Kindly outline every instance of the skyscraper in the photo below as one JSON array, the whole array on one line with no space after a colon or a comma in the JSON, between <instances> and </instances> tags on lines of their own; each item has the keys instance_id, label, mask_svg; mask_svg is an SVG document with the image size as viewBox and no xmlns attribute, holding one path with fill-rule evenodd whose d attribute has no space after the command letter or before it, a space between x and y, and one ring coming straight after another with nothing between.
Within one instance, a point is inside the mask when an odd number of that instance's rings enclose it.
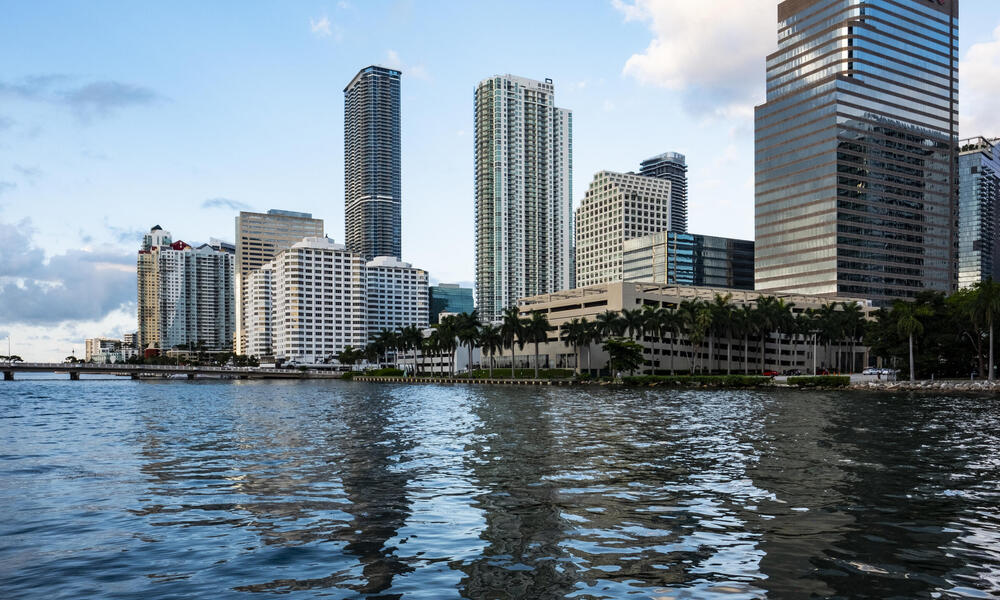
<instances>
[{"instance_id":1,"label":"skyscraper","mask_svg":"<svg viewBox=\"0 0 1000 600\"><path fill-rule=\"evenodd\" d=\"M577 276L577 285L584 286L623 280L623 246L627 240L671 229L672 183L665 179L602 171L595 175L576 214L575 245Z\"/></svg>"},{"instance_id":2,"label":"skyscraper","mask_svg":"<svg viewBox=\"0 0 1000 600\"><path fill-rule=\"evenodd\" d=\"M959 223L958 227L959 261L958 283L960 288L966 288L988 278L1000 282L1000 139L988 140L984 138L975 138L960 142L959 171Z\"/></svg>"},{"instance_id":3,"label":"skyscraper","mask_svg":"<svg viewBox=\"0 0 1000 600\"><path fill-rule=\"evenodd\" d=\"M170 233L156 225L145 236L137 257L138 341L140 353L148 349L166 351L181 345L192 347L199 345L209 350L228 351L232 348L234 333L234 272L233 255L217 250L206 244L194 248L182 241L172 241Z\"/></svg>"},{"instance_id":4,"label":"skyscraper","mask_svg":"<svg viewBox=\"0 0 1000 600\"><path fill-rule=\"evenodd\" d=\"M475 125L476 292L478 310L485 321L497 320L505 308L512 306L522 297L569 289L574 286L572 190L572 112L555 106L553 80L538 81L510 75L500 75L480 81L474 97Z\"/></svg>"},{"instance_id":5,"label":"skyscraper","mask_svg":"<svg viewBox=\"0 0 1000 600\"><path fill-rule=\"evenodd\" d=\"M671 182L671 231L687 232L688 200L687 168L685 155L674 152L667 152L645 160L640 163L640 175L665 179Z\"/></svg>"},{"instance_id":6,"label":"skyscraper","mask_svg":"<svg viewBox=\"0 0 1000 600\"><path fill-rule=\"evenodd\" d=\"M956 285L957 247L954 223L957 216L957 128L958 0L785 0L778 5L778 50L767 58L767 102L756 109L755 285L758 291L858 296L872 299L879 306L910 297L923 290L951 291Z\"/></svg>"},{"instance_id":7,"label":"skyscraper","mask_svg":"<svg viewBox=\"0 0 1000 600\"><path fill-rule=\"evenodd\" d=\"M235 353L248 355L246 330L248 326L247 317L249 309L249 279L251 272L260 268L278 253L307 237L321 237L324 233L324 222L320 219L313 219L311 214L284 210L271 209L266 213L240 212L236 219L236 258L235 262L236 276L236 320Z\"/></svg>"},{"instance_id":8,"label":"skyscraper","mask_svg":"<svg viewBox=\"0 0 1000 600\"><path fill-rule=\"evenodd\" d=\"M348 251L359 254L368 262L377 256L401 257L401 194L400 71L370 65L360 70L344 90L345 130L345 220L346 246Z\"/></svg>"}]
</instances>

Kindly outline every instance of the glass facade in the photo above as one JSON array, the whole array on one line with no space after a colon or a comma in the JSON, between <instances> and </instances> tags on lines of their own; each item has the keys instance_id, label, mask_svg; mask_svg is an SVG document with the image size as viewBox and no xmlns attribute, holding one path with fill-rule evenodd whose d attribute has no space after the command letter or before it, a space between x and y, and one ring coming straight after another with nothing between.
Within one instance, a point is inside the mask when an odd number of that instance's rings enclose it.
<instances>
[{"instance_id":1,"label":"glass facade","mask_svg":"<svg viewBox=\"0 0 1000 600\"><path fill-rule=\"evenodd\" d=\"M954 224L957 217L957 0L786 0L778 5L778 50L767 58L767 102L755 109L755 189L756 289L762 291L865 297L882 306L925 290L953 291L957 282L957 238Z\"/></svg>"},{"instance_id":2,"label":"glass facade","mask_svg":"<svg viewBox=\"0 0 1000 600\"><path fill-rule=\"evenodd\" d=\"M344 90L345 98L345 240L348 251L361 255L367 262L378 256L401 258L401 190L400 71L370 65L360 71Z\"/></svg>"},{"instance_id":3,"label":"glass facade","mask_svg":"<svg viewBox=\"0 0 1000 600\"><path fill-rule=\"evenodd\" d=\"M958 282L960 288L966 288L988 278L1000 281L1000 194L1000 140L976 138L960 142L959 171L959 223L958 228L959 262Z\"/></svg>"},{"instance_id":4,"label":"glass facade","mask_svg":"<svg viewBox=\"0 0 1000 600\"><path fill-rule=\"evenodd\" d=\"M685 155L674 152L667 152L640 162L640 175L665 179L671 182L671 231L687 232L688 198L687 168Z\"/></svg>"},{"instance_id":5,"label":"glass facade","mask_svg":"<svg viewBox=\"0 0 1000 600\"><path fill-rule=\"evenodd\" d=\"M624 281L637 281L676 285L714 287L748 290L754 290L754 242L750 241L670 231L665 231L625 241L623 257Z\"/></svg>"},{"instance_id":6,"label":"glass facade","mask_svg":"<svg viewBox=\"0 0 1000 600\"><path fill-rule=\"evenodd\" d=\"M429 287L430 297L430 324L438 324L439 316L442 312L449 313L471 313L474 309L473 292L472 288L463 288L455 284L442 284Z\"/></svg>"}]
</instances>

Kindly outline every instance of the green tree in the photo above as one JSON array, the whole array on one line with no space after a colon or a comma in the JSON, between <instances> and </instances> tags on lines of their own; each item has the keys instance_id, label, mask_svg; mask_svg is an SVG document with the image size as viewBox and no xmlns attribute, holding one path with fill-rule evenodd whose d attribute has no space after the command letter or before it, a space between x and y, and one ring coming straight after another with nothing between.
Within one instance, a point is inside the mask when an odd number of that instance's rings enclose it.
<instances>
[{"instance_id":1,"label":"green tree","mask_svg":"<svg viewBox=\"0 0 1000 600\"><path fill-rule=\"evenodd\" d=\"M468 368L471 373L473 365L473 350L479 339L480 330L482 324L477 311L474 310L468 313L460 313L456 318L456 336L459 341L464 346L468 348Z\"/></svg>"},{"instance_id":2,"label":"green tree","mask_svg":"<svg viewBox=\"0 0 1000 600\"><path fill-rule=\"evenodd\" d=\"M404 327L400 331L399 340L402 350L411 350L413 363L414 375L419 375L417 359L417 350L422 347L423 339L423 333L420 328L414 325Z\"/></svg>"},{"instance_id":3,"label":"green tree","mask_svg":"<svg viewBox=\"0 0 1000 600\"><path fill-rule=\"evenodd\" d=\"M612 373L627 371L632 374L643 363L643 350L641 345L632 340L624 338L610 338L603 345L603 350L609 354L609 367Z\"/></svg>"},{"instance_id":4,"label":"green tree","mask_svg":"<svg viewBox=\"0 0 1000 600\"><path fill-rule=\"evenodd\" d=\"M893 306L893 312L896 313L897 327L901 334L908 337L909 361L909 377L910 381L915 381L915 370L913 346L913 336L922 334L924 330L924 326L920 319L922 317L931 316L932 312L925 306L909 302L897 301Z\"/></svg>"},{"instance_id":5,"label":"green tree","mask_svg":"<svg viewBox=\"0 0 1000 600\"><path fill-rule=\"evenodd\" d=\"M623 336L625 331L625 323L620 314L611 310L600 313L596 317L596 324L598 333L604 337Z\"/></svg>"},{"instance_id":6,"label":"green tree","mask_svg":"<svg viewBox=\"0 0 1000 600\"><path fill-rule=\"evenodd\" d=\"M714 360L715 352L713 343L716 336L724 336L727 341L727 358L726 375L731 374L732 350L732 331L734 307L732 303L732 294L728 292L724 295L716 293L710 305L711 317L711 334L709 348L710 362L708 370L712 371L711 361Z\"/></svg>"},{"instance_id":7,"label":"green tree","mask_svg":"<svg viewBox=\"0 0 1000 600\"><path fill-rule=\"evenodd\" d=\"M588 324L585 320L579 318L575 318L562 324L559 331L559 336L565 345L572 347L576 358L576 373L581 374L581 349Z\"/></svg>"},{"instance_id":8,"label":"green tree","mask_svg":"<svg viewBox=\"0 0 1000 600\"><path fill-rule=\"evenodd\" d=\"M985 324L988 331L988 357L989 380L993 381L995 377L994 344L994 321L1000 313L1000 283L996 282L989 278L977 283L974 287L977 295L974 303L973 314L976 320Z\"/></svg>"},{"instance_id":9,"label":"green tree","mask_svg":"<svg viewBox=\"0 0 1000 600\"><path fill-rule=\"evenodd\" d=\"M504 310L502 318L501 330L505 348L508 347L511 349L511 378L514 379L516 375L516 363L515 344L519 345L519 349L523 349L525 341L524 336L524 320L521 319L519 309L515 306Z\"/></svg>"},{"instance_id":10,"label":"green tree","mask_svg":"<svg viewBox=\"0 0 1000 600\"><path fill-rule=\"evenodd\" d=\"M534 357L534 372L536 381L539 377L539 344L548 340L548 333L552 328L545 314L536 311L532 313L530 318L524 323L523 330L526 341L533 343L535 352Z\"/></svg>"},{"instance_id":11,"label":"green tree","mask_svg":"<svg viewBox=\"0 0 1000 600\"><path fill-rule=\"evenodd\" d=\"M483 352L489 355L488 365L489 373L489 378L493 377L494 354L499 351L502 351L504 344L502 333L499 327L494 325L486 324L481 327L480 331L479 342Z\"/></svg>"},{"instance_id":12,"label":"green tree","mask_svg":"<svg viewBox=\"0 0 1000 600\"><path fill-rule=\"evenodd\" d=\"M354 347L349 345L336 354L336 359L342 364L350 366L353 365L362 358L363 351L352 348Z\"/></svg>"}]
</instances>

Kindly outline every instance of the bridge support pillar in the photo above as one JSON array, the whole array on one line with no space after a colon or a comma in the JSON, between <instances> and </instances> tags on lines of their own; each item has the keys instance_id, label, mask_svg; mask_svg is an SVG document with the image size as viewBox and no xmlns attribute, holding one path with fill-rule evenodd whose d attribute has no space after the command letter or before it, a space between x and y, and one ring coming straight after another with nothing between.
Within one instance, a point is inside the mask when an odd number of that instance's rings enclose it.
<instances>
[{"instance_id":1,"label":"bridge support pillar","mask_svg":"<svg viewBox=\"0 0 1000 600\"><path fill-rule=\"evenodd\" d=\"M13 381L14 379L14 372L12 371L4 371L3 374L3 379L6 381Z\"/></svg>"},{"instance_id":2,"label":"bridge support pillar","mask_svg":"<svg viewBox=\"0 0 1000 600\"><path fill-rule=\"evenodd\" d=\"M79 380L80 376L80 372L72 371L68 374L70 375L70 380Z\"/></svg>"},{"instance_id":3,"label":"bridge support pillar","mask_svg":"<svg viewBox=\"0 0 1000 600\"><path fill-rule=\"evenodd\" d=\"M195 374L193 373L188 373L187 375L187 379L191 380L195 379Z\"/></svg>"}]
</instances>

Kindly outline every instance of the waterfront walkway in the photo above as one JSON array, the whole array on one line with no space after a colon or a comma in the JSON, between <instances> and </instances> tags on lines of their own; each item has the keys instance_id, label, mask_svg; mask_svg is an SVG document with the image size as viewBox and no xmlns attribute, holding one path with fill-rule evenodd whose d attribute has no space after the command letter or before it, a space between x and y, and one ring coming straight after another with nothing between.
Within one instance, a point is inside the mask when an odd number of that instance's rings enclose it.
<instances>
[{"instance_id":1,"label":"waterfront walkway","mask_svg":"<svg viewBox=\"0 0 1000 600\"><path fill-rule=\"evenodd\" d=\"M133 379L160 378L182 375L189 379L202 378L253 379L334 379L342 377L340 372L304 371L289 369L246 367L222 367L179 365L142 365L120 364L68 363L0 363L0 368L6 381L13 381L16 373L68 373L70 380L79 380L81 374L89 374L129 376Z\"/></svg>"}]
</instances>

